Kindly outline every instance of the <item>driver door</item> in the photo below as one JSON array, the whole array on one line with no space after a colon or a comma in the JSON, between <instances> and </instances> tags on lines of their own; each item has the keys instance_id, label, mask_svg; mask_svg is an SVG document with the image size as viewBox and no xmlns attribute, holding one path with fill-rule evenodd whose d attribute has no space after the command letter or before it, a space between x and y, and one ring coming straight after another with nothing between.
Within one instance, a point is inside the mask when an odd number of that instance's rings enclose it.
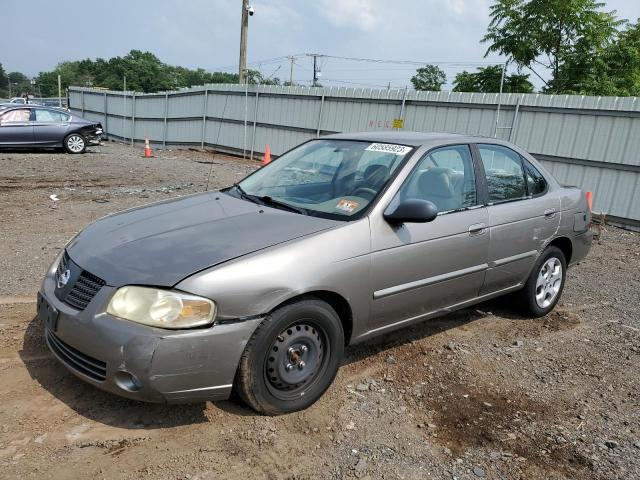
<instances>
[{"instance_id":1,"label":"driver door","mask_svg":"<svg viewBox=\"0 0 640 480\"><path fill-rule=\"evenodd\" d=\"M476 185L476 170L469 145L457 145L440 148L428 153L417 165L397 194L403 200L414 198L429 200L438 207L439 215L432 223L407 223L397 226L390 225L382 216L371 217L372 251L372 302L371 329L381 331L425 318L442 310L477 297L483 284L488 260L489 241L487 208L479 204Z\"/></svg>"},{"instance_id":2,"label":"driver door","mask_svg":"<svg viewBox=\"0 0 640 480\"><path fill-rule=\"evenodd\" d=\"M0 145L7 146L20 146L33 144L34 140L33 126L30 121L31 109L27 108L22 109L13 109L0 114Z\"/></svg>"}]
</instances>

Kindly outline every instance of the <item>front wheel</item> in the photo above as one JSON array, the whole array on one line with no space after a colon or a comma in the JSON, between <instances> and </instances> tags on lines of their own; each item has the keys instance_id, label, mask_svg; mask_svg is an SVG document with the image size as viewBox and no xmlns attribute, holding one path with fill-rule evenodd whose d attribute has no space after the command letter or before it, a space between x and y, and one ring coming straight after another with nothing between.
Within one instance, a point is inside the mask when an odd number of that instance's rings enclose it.
<instances>
[{"instance_id":1,"label":"front wheel","mask_svg":"<svg viewBox=\"0 0 640 480\"><path fill-rule=\"evenodd\" d=\"M82 134L74 133L67 136L64 141L64 146L67 152L71 154L79 154L83 153L86 149L86 141Z\"/></svg>"},{"instance_id":2,"label":"front wheel","mask_svg":"<svg viewBox=\"0 0 640 480\"><path fill-rule=\"evenodd\" d=\"M235 390L246 404L258 412L269 415L278 415L305 409L319 399L331 384L338 370L344 352L344 334L340 318L331 306L319 299L304 299L277 309L260 324L247 344L240 361L235 383Z\"/></svg>"},{"instance_id":3,"label":"front wheel","mask_svg":"<svg viewBox=\"0 0 640 480\"><path fill-rule=\"evenodd\" d=\"M538 259L523 289L520 293L522 310L527 314L534 317L541 317L551 312L559 300L565 285L566 275L566 260L563 252L555 246L551 246L546 248Z\"/></svg>"}]
</instances>

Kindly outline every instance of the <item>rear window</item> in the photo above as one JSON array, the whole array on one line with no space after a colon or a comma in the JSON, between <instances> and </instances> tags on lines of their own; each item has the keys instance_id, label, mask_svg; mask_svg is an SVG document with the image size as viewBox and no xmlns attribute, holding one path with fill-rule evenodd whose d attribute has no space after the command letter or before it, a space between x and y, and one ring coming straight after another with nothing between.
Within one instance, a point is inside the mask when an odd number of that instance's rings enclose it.
<instances>
[{"instance_id":1,"label":"rear window","mask_svg":"<svg viewBox=\"0 0 640 480\"><path fill-rule=\"evenodd\" d=\"M508 148L496 145L478 145L478 147L485 172L488 190L489 203L497 203L525 198L527 195L527 189L520 155Z\"/></svg>"},{"instance_id":2,"label":"rear window","mask_svg":"<svg viewBox=\"0 0 640 480\"><path fill-rule=\"evenodd\" d=\"M69 121L70 115L64 113L51 110L41 109L36 109L35 111L36 121L43 122L64 122Z\"/></svg>"}]
</instances>

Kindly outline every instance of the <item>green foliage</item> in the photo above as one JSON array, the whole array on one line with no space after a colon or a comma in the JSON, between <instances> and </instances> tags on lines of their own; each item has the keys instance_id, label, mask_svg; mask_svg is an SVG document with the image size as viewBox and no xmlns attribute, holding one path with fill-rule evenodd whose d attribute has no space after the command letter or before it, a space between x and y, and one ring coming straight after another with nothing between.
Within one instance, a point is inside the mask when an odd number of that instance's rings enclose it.
<instances>
[{"instance_id":1,"label":"green foliage","mask_svg":"<svg viewBox=\"0 0 640 480\"><path fill-rule=\"evenodd\" d=\"M467 92L496 93L500 91L500 87L502 76L503 66L500 65L478 68L477 73L472 73L465 71L456 75L454 82L453 92ZM505 75L503 90L504 93L531 93L535 90L529 79L529 75L519 74Z\"/></svg>"},{"instance_id":2,"label":"green foliage","mask_svg":"<svg viewBox=\"0 0 640 480\"><path fill-rule=\"evenodd\" d=\"M7 96L8 90L8 86L9 80L7 75L4 69L2 64L0 62L0 97L4 97Z\"/></svg>"},{"instance_id":3,"label":"green foliage","mask_svg":"<svg viewBox=\"0 0 640 480\"><path fill-rule=\"evenodd\" d=\"M569 59L567 63L560 69L560 77L568 84L572 86L570 93L586 95L609 96L640 96L640 22L634 25L630 25L619 34L618 38L604 47L601 51L587 62L578 55Z\"/></svg>"},{"instance_id":4,"label":"green foliage","mask_svg":"<svg viewBox=\"0 0 640 480\"><path fill-rule=\"evenodd\" d=\"M25 75L19 72L8 72L7 75L7 81L6 96L20 96L27 93L31 93L32 87L30 79Z\"/></svg>"},{"instance_id":5,"label":"green foliage","mask_svg":"<svg viewBox=\"0 0 640 480\"><path fill-rule=\"evenodd\" d=\"M605 12L600 10L606 5L595 0L497 0L490 8L491 21L482 42L490 44L486 53L496 52L506 56L509 61L530 69L539 76L535 68L542 67L551 71L551 78L545 90L551 93L559 93L574 90L573 77L561 74L561 70L569 65L573 59L580 58L587 64L613 39L623 22L617 19L614 12Z\"/></svg>"},{"instance_id":6,"label":"green foliage","mask_svg":"<svg viewBox=\"0 0 640 480\"><path fill-rule=\"evenodd\" d=\"M435 91L440 91L442 86L446 83L447 78L445 72L435 65L425 65L427 66L417 69L416 75L411 78L411 82L416 90Z\"/></svg>"},{"instance_id":7,"label":"green foliage","mask_svg":"<svg viewBox=\"0 0 640 480\"><path fill-rule=\"evenodd\" d=\"M263 77L262 73L257 70L247 69L246 74L247 84L274 85L280 85L281 83L280 79L276 77L277 78L267 78Z\"/></svg>"},{"instance_id":8,"label":"green foliage","mask_svg":"<svg viewBox=\"0 0 640 480\"><path fill-rule=\"evenodd\" d=\"M60 74L63 91L70 86L89 86L106 88L112 90L123 90L125 75L127 83L127 90L148 93L175 89L208 83L238 83L238 75L224 72L208 72L200 68L194 70L183 67L168 65L162 62L153 53L136 50L132 50L127 55L106 60L101 58L95 60L87 59L79 61L70 61L59 63L53 71L40 73L37 79L38 85L44 96L57 96L58 92L57 78Z\"/></svg>"}]
</instances>

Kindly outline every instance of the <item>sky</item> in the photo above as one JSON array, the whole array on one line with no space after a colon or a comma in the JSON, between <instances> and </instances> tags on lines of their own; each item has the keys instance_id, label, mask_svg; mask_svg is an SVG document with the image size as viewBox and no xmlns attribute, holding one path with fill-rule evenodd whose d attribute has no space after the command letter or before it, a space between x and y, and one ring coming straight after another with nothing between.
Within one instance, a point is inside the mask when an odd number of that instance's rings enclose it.
<instances>
[{"instance_id":1,"label":"sky","mask_svg":"<svg viewBox=\"0 0 640 480\"><path fill-rule=\"evenodd\" d=\"M449 85L456 73L505 60L495 55L484 58L486 46L479 43L488 26L490 0L253 0L255 15L250 17L248 59L250 68L259 68L266 77L275 76L287 81L291 71L287 55L314 53L343 57L403 60L439 64L448 75ZM16 40L0 44L0 60L6 71L21 71L29 75L52 69L60 61L87 58L122 56L132 49L152 51L165 63L209 70L237 72L240 28L241 0L113 0L98 4L80 0L30 0L26 10L24 0L0 0L0 17L13 20L3 22L3 38ZM323 85L386 87L401 88L408 84L417 66L358 62L325 57L320 59L322 76L320 80ZM607 10L617 10L619 17L636 21L640 16L640 0L606 0ZM294 81L309 84L312 77L312 57L301 56L295 59ZM27 30L17 18L29 17Z\"/></svg>"}]
</instances>

